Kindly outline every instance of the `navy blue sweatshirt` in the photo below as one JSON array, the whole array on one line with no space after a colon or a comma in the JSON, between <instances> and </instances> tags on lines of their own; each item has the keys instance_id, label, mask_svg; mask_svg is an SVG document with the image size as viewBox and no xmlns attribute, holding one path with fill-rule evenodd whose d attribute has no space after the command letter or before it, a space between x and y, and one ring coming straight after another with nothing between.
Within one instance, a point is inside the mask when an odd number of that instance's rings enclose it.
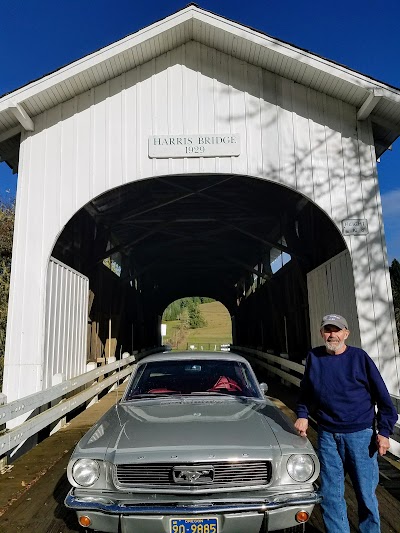
<instances>
[{"instance_id":1,"label":"navy blue sweatshirt","mask_svg":"<svg viewBox=\"0 0 400 533\"><path fill-rule=\"evenodd\" d=\"M359 348L348 346L342 354L331 355L326 352L325 346L321 346L310 351L307 357L305 372L300 387L301 392L296 411L299 418L308 418L309 413L313 415L322 429L334 433L346 433L359 431L373 426L374 417L376 418L378 433L388 438L392 432L398 417L385 384L375 364L365 351ZM375 416L375 404L378 408Z\"/></svg>"}]
</instances>

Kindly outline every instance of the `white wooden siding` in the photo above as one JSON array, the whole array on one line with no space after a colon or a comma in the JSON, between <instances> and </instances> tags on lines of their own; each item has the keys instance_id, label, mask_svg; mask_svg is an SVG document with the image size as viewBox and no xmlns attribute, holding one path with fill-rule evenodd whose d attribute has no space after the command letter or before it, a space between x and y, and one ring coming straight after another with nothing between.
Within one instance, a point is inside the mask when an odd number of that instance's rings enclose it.
<instances>
[{"instance_id":1,"label":"white wooden siding","mask_svg":"<svg viewBox=\"0 0 400 533\"><path fill-rule=\"evenodd\" d=\"M355 195L361 192L359 163L353 164L357 156L357 137L343 137L342 130L356 133L355 108L271 73L195 42L191 42L88 91L44 113L35 119L36 131L31 134L34 152L39 151L42 162L47 158L46 141L52 142L56 151L60 153L59 170L48 174L54 177L61 171L62 175L59 194L63 199L61 209L53 208L62 218L61 225L89 200L110 189L138 179L168 174L205 172L242 174L263 177L296 189L317 202L338 225L350 213L336 200L345 186ZM240 133L242 152L239 157L223 158L168 160L148 159L147 142L149 134ZM351 164L351 173L346 177L345 164ZM340 187L331 181L339 174ZM350 211L358 211L354 204ZM342 148L348 142L349 150Z\"/></svg>"},{"instance_id":2,"label":"white wooden siding","mask_svg":"<svg viewBox=\"0 0 400 533\"><path fill-rule=\"evenodd\" d=\"M86 352L88 309L88 300L89 282L88 278L55 259L51 257L47 274L46 301L46 310L44 334L43 390L54 385L52 379L55 374L63 373L63 378L67 380L85 372L87 356Z\"/></svg>"},{"instance_id":3,"label":"white wooden siding","mask_svg":"<svg viewBox=\"0 0 400 533\"><path fill-rule=\"evenodd\" d=\"M112 188L142 179L171 174L192 173L229 173L265 179L295 189L312 200L330 216L341 232L341 221L346 218L368 218L369 235L345 237L352 261L362 346L380 361L392 393L398 394L399 376L389 370L398 360L397 340L394 325L382 221L370 123L357 124L356 108L216 50L191 41L35 117L35 132L22 134L14 251L5 366L5 391L10 400L40 389L43 355L45 293L47 264L58 236L69 219L90 200ZM199 159L193 158L158 160L148 158L148 135L166 134L213 133L240 133L241 153L239 157ZM29 373L21 366L22 354L30 353Z\"/></svg>"}]
</instances>

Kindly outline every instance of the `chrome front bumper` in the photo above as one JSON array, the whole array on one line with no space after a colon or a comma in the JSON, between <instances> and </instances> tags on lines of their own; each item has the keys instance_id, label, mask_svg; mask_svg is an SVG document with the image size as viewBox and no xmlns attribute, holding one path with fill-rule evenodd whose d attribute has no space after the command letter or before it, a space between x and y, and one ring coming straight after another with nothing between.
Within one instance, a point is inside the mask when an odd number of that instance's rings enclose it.
<instances>
[{"instance_id":1,"label":"chrome front bumper","mask_svg":"<svg viewBox=\"0 0 400 533\"><path fill-rule=\"evenodd\" d=\"M171 533L171 524L173 519L180 517L196 517L200 518L216 517L218 521L218 533L257 533L281 530L297 525L296 514L300 511L306 512L310 516L315 504L319 503L321 499L317 492L279 494L269 497L249 499L243 502L238 499L230 503L225 501L193 501L169 503L131 502L123 495L125 499L118 499L118 494L104 495L97 495L75 494L72 488L65 500L65 505L69 508L75 510L79 519L84 517L85 521L90 520L90 528L110 533Z\"/></svg>"},{"instance_id":2,"label":"chrome front bumper","mask_svg":"<svg viewBox=\"0 0 400 533\"><path fill-rule=\"evenodd\" d=\"M264 513L270 511L290 507L300 507L314 505L320 502L321 498L317 492L313 492L301 497L297 497L293 495L287 495L280 497L276 497L270 500L251 502L242 504L196 503L184 505L176 504L164 505L150 504L136 505L122 503L117 500L105 497L77 496L74 495L74 489L71 489L65 500L65 506L76 511L90 510L103 512L108 514L129 515L195 515L229 513L254 512Z\"/></svg>"}]
</instances>

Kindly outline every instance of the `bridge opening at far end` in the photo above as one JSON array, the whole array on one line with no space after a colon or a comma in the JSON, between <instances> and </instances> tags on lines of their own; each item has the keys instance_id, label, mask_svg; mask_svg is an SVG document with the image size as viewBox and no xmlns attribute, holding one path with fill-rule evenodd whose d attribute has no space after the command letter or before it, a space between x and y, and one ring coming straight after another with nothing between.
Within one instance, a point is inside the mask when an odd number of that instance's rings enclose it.
<instances>
[{"instance_id":1,"label":"bridge opening at far end","mask_svg":"<svg viewBox=\"0 0 400 533\"><path fill-rule=\"evenodd\" d=\"M162 316L161 331L162 344L169 350L228 351L232 341L232 322L228 309L221 303L211 297L193 296L181 298L170 303L164 311Z\"/></svg>"}]
</instances>

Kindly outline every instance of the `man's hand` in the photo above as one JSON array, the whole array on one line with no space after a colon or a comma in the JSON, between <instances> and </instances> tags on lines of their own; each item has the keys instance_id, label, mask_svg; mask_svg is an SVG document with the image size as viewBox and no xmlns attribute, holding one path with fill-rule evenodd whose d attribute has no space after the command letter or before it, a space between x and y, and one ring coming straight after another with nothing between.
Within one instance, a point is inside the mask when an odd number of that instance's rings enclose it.
<instances>
[{"instance_id":1,"label":"man's hand","mask_svg":"<svg viewBox=\"0 0 400 533\"><path fill-rule=\"evenodd\" d=\"M378 452L380 456L384 456L390 447L390 443L388 438L379 434L378 434L376 439L377 443Z\"/></svg>"},{"instance_id":2,"label":"man's hand","mask_svg":"<svg viewBox=\"0 0 400 533\"><path fill-rule=\"evenodd\" d=\"M304 418L298 418L295 423L294 426L295 428L298 432L301 437L306 437L307 435L308 423L308 419Z\"/></svg>"}]
</instances>

